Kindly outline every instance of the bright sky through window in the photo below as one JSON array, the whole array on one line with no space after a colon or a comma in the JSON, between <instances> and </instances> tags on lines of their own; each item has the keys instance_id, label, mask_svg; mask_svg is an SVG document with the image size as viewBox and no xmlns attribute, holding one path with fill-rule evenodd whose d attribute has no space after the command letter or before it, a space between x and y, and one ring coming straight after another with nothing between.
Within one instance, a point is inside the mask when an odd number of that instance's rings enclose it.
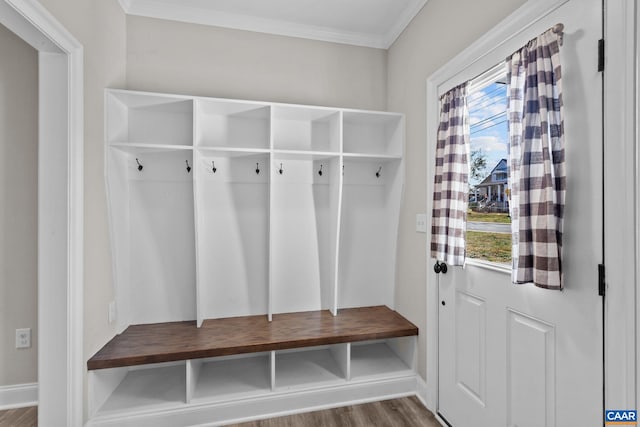
<instances>
[{"instance_id":1,"label":"bright sky through window","mask_svg":"<svg viewBox=\"0 0 640 427\"><path fill-rule=\"evenodd\" d=\"M484 88L469 95L468 102L470 125L470 136L471 152L481 150L486 157L486 174L490 173L500 160L508 158L508 128L506 83L492 83ZM481 180L470 181L471 186L478 184Z\"/></svg>"}]
</instances>

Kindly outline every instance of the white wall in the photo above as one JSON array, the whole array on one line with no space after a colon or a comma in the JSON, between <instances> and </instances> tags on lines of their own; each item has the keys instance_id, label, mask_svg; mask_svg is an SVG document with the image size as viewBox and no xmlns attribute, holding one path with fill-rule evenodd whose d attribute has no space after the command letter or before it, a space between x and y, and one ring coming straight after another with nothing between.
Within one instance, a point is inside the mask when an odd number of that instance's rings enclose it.
<instances>
[{"instance_id":1,"label":"white wall","mask_svg":"<svg viewBox=\"0 0 640 427\"><path fill-rule=\"evenodd\" d=\"M35 49L0 24L0 71L0 386L37 382L37 224L38 134L37 130L38 110L38 55ZM27 349L15 349L15 328L32 328L32 347Z\"/></svg>"},{"instance_id":2,"label":"white wall","mask_svg":"<svg viewBox=\"0 0 640 427\"><path fill-rule=\"evenodd\" d=\"M133 16L127 16L127 84L129 89L208 96L369 109L386 109L386 50L366 48L237 30Z\"/></svg>"},{"instance_id":3,"label":"white wall","mask_svg":"<svg viewBox=\"0 0 640 427\"><path fill-rule=\"evenodd\" d=\"M426 378L426 339L424 333L426 326L426 271L433 266L425 264L428 258L425 234L415 233L415 214L424 212L426 208L426 188L427 170L434 165L426 165L426 79L440 67L524 3L526 0L429 0L423 8L388 51L388 65L387 106L389 110L404 113L406 117L406 182L404 202L401 211L397 274L396 309L416 324L422 332L419 337L419 354L418 363L420 375Z\"/></svg>"}]
</instances>

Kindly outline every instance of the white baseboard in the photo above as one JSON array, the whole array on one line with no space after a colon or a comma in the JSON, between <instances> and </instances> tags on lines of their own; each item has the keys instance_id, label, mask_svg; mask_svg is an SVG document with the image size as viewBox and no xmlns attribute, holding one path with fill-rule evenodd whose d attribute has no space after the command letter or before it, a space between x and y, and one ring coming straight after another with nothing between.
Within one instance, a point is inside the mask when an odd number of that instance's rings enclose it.
<instances>
[{"instance_id":1,"label":"white baseboard","mask_svg":"<svg viewBox=\"0 0 640 427\"><path fill-rule=\"evenodd\" d=\"M26 383L28 384L23 384L4 386L0 386L0 410L12 409L33 406L37 406L38 402L38 383Z\"/></svg>"},{"instance_id":2,"label":"white baseboard","mask_svg":"<svg viewBox=\"0 0 640 427\"><path fill-rule=\"evenodd\" d=\"M434 408L429 407L428 392L427 385L424 379L420 375L416 375L416 396L421 402L424 406L432 412L434 412Z\"/></svg>"},{"instance_id":3,"label":"white baseboard","mask_svg":"<svg viewBox=\"0 0 640 427\"><path fill-rule=\"evenodd\" d=\"M142 411L135 413L123 413L111 415L99 415L90 420L87 426L94 427L101 426L134 427L167 427L181 425L207 427L274 417L297 413L413 395L416 395L416 376L408 376L401 378L396 378L384 380L356 382L349 384L311 389L272 393L266 396L228 401L196 404L183 404L172 408Z\"/></svg>"}]
</instances>

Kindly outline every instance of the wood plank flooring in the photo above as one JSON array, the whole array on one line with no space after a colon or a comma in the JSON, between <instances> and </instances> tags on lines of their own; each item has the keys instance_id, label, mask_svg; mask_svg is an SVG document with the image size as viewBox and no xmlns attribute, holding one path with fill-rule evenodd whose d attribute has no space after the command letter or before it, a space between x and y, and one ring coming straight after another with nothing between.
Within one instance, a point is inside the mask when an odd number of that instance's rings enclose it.
<instances>
[{"instance_id":1,"label":"wood plank flooring","mask_svg":"<svg viewBox=\"0 0 640 427\"><path fill-rule=\"evenodd\" d=\"M0 411L0 427L37 427L37 406L24 408Z\"/></svg>"},{"instance_id":2,"label":"wood plank flooring","mask_svg":"<svg viewBox=\"0 0 640 427\"><path fill-rule=\"evenodd\" d=\"M201 328L197 328L194 322L172 322L130 326L121 334L112 339L87 362L88 370L220 356L351 342L417 335L418 328L398 313L385 306L341 309L336 317L327 310L273 315L273 321L269 322L266 315L205 320Z\"/></svg>"},{"instance_id":3,"label":"wood plank flooring","mask_svg":"<svg viewBox=\"0 0 640 427\"><path fill-rule=\"evenodd\" d=\"M409 397L389 400L325 410L299 414L233 425L229 427L332 427L369 427L373 426L396 427L441 427L431 412L426 409L416 397Z\"/></svg>"},{"instance_id":4,"label":"wood plank flooring","mask_svg":"<svg viewBox=\"0 0 640 427\"><path fill-rule=\"evenodd\" d=\"M431 412L426 409L416 397L408 397L318 411L231 425L228 427L297 427L301 426L310 427L318 426L327 427L369 427L374 426L397 427L441 427ZM0 411L0 427L37 427L37 407L30 407L5 411Z\"/></svg>"}]
</instances>

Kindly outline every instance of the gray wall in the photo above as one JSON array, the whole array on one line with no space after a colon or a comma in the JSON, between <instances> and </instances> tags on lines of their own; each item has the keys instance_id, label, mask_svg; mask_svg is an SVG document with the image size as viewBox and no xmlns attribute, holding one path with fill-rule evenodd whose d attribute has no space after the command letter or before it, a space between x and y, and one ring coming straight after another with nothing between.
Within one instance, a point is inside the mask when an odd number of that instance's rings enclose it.
<instances>
[{"instance_id":1,"label":"gray wall","mask_svg":"<svg viewBox=\"0 0 640 427\"><path fill-rule=\"evenodd\" d=\"M37 234L38 104L38 52L0 24L0 71L0 386L37 382ZM32 347L27 349L15 349L15 332L16 328L32 328Z\"/></svg>"},{"instance_id":2,"label":"gray wall","mask_svg":"<svg viewBox=\"0 0 640 427\"><path fill-rule=\"evenodd\" d=\"M388 65L387 106L389 110L404 113L406 117L406 176L405 199L401 210L397 274L396 309L415 323L420 328L418 365L421 376L426 379L426 339L424 333L426 326L426 272L430 265L426 265L427 255L425 234L415 232L415 214L425 212L426 206L426 187L427 173L434 165L426 165L426 80L435 71L524 3L525 0L430 0L391 47L388 52Z\"/></svg>"},{"instance_id":3,"label":"gray wall","mask_svg":"<svg viewBox=\"0 0 640 427\"><path fill-rule=\"evenodd\" d=\"M127 83L129 88L138 90L280 102L369 109L384 109L386 105L386 50L374 49L228 29L134 16L127 16Z\"/></svg>"}]
</instances>

